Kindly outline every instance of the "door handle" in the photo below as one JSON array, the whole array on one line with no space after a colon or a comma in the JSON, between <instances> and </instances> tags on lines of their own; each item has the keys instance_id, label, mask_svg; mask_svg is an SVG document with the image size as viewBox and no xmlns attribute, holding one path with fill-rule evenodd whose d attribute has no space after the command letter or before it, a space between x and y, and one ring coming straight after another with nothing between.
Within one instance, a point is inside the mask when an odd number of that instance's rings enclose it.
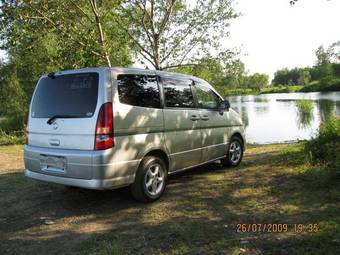
<instances>
[{"instance_id":1,"label":"door handle","mask_svg":"<svg viewBox=\"0 0 340 255\"><path fill-rule=\"evenodd\" d=\"M209 117L207 115L203 115L202 117L201 115L201 120L205 121L209 120Z\"/></svg>"},{"instance_id":2,"label":"door handle","mask_svg":"<svg viewBox=\"0 0 340 255\"><path fill-rule=\"evenodd\" d=\"M196 121L200 119L199 116L195 115L193 115L189 118L193 121Z\"/></svg>"}]
</instances>

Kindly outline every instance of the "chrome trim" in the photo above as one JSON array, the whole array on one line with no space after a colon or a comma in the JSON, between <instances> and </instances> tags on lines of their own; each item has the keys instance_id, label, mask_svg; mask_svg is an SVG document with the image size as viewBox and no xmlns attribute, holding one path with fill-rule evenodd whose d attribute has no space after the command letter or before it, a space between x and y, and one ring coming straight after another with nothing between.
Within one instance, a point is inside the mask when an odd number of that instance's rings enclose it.
<instances>
[{"instance_id":1,"label":"chrome trim","mask_svg":"<svg viewBox=\"0 0 340 255\"><path fill-rule=\"evenodd\" d=\"M221 156L223 157L220 157L210 160L204 162L196 165L191 166L177 170L170 172L169 171L169 175L177 174L177 173L185 171L189 169L193 168L209 163L213 162L220 159L224 158L226 156Z\"/></svg>"},{"instance_id":2,"label":"chrome trim","mask_svg":"<svg viewBox=\"0 0 340 255\"><path fill-rule=\"evenodd\" d=\"M208 146L202 147L201 147L194 149L183 151L170 154L168 155L171 156L181 154L193 151L201 150L206 148L218 146L223 145L228 145L228 143L219 143L221 144L216 144Z\"/></svg>"}]
</instances>

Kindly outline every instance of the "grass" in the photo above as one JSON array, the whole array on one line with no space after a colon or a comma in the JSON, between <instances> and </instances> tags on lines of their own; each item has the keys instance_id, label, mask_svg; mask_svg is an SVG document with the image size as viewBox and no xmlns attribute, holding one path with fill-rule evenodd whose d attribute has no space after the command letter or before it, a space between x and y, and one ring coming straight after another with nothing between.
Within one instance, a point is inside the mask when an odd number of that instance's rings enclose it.
<instances>
[{"instance_id":1,"label":"grass","mask_svg":"<svg viewBox=\"0 0 340 255\"><path fill-rule=\"evenodd\" d=\"M166 192L160 200L151 204L141 204L132 200L127 189L108 191L94 191L68 188L51 184L36 182L23 177L22 146L0 146L0 220L1 226L0 243L0 254L12 254L16 253L35 254L39 253L54 254L70 253L83 254L317 254L340 254L340 186L338 182L330 178L321 167L310 165L303 152L304 144L282 145L249 146L241 165L236 168L225 169L215 163L196 168L170 178ZM246 224L282 223L288 225L288 233L269 233L265 231L237 233L236 228L239 223ZM307 229L308 224L317 224L319 230L315 233L309 233ZM301 233L294 232L294 224L303 224L305 230ZM52 220L52 224L46 224L46 219Z\"/></svg>"},{"instance_id":2,"label":"grass","mask_svg":"<svg viewBox=\"0 0 340 255\"><path fill-rule=\"evenodd\" d=\"M296 105L298 109L299 112L303 114L311 114L313 109L313 104L312 100L305 99L301 99L296 101Z\"/></svg>"},{"instance_id":3,"label":"grass","mask_svg":"<svg viewBox=\"0 0 340 255\"><path fill-rule=\"evenodd\" d=\"M304 86L300 86L296 85L297 86L269 86L262 89L261 90L261 94L272 93L289 93L300 92L303 87Z\"/></svg>"},{"instance_id":4,"label":"grass","mask_svg":"<svg viewBox=\"0 0 340 255\"><path fill-rule=\"evenodd\" d=\"M304 86L269 86L261 89L241 88L243 89L231 89L227 88L217 87L217 90L225 97L229 96L246 95L256 95L260 94L277 93L285 93L300 92L303 87Z\"/></svg>"}]
</instances>

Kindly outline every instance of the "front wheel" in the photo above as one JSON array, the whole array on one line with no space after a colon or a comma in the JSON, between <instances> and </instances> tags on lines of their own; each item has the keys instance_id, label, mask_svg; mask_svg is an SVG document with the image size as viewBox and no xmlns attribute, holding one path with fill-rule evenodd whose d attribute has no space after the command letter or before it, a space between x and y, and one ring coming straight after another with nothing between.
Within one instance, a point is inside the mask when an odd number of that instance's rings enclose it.
<instances>
[{"instance_id":1,"label":"front wheel","mask_svg":"<svg viewBox=\"0 0 340 255\"><path fill-rule=\"evenodd\" d=\"M228 148L228 150L227 154L225 158L221 159L221 164L224 166L235 166L239 165L242 159L243 155L244 147L243 143L241 139L235 136L231 138Z\"/></svg>"},{"instance_id":2,"label":"front wheel","mask_svg":"<svg viewBox=\"0 0 340 255\"><path fill-rule=\"evenodd\" d=\"M166 167L164 163L160 158L152 156L146 156L143 160L136 174L135 181L131 186L131 191L132 195L137 201L146 202L151 202L156 200L161 197L165 189L167 178L167 171Z\"/></svg>"}]
</instances>

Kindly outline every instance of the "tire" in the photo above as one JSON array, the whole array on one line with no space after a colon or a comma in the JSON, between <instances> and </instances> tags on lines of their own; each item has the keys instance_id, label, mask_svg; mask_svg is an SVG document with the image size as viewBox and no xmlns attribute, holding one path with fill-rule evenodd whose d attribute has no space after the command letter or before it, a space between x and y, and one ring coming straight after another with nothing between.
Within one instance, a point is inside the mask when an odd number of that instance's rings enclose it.
<instances>
[{"instance_id":1,"label":"tire","mask_svg":"<svg viewBox=\"0 0 340 255\"><path fill-rule=\"evenodd\" d=\"M131 186L131 193L134 199L141 202L151 202L155 201L161 197L164 192L166 186L167 180L167 169L162 159L152 156L147 156L142 161L136 174L134 183Z\"/></svg>"},{"instance_id":2,"label":"tire","mask_svg":"<svg viewBox=\"0 0 340 255\"><path fill-rule=\"evenodd\" d=\"M239 137L235 136L233 136L230 141L228 148L227 154L225 158L221 159L221 164L226 167L229 166L235 166L239 165L242 160L243 157L244 145L242 141Z\"/></svg>"}]
</instances>

